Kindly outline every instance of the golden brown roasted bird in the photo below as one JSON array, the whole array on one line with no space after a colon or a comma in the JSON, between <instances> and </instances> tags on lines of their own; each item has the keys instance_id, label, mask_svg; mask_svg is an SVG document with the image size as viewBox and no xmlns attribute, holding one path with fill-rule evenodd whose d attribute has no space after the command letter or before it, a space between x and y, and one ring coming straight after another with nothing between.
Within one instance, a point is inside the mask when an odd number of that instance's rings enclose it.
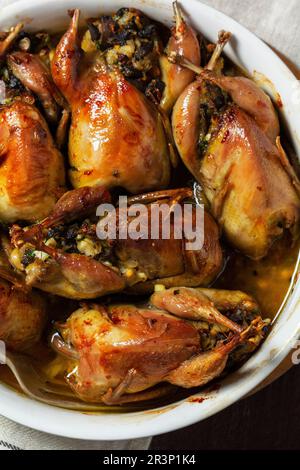
<instances>
[{"instance_id":1,"label":"golden brown roasted bird","mask_svg":"<svg viewBox=\"0 0 300 470\"><path fill-rule=\"evenodd\" d=\"M245 254L255 259L265 257L274 241L288 231L296 238L299 234L300 201L299 196L299 184L294 171L280 144L278 118L270 98L250 79L242 77L230 77L219 75L212 70L223 47L229 35L221 32L217 52L206 69L197 69L187 61L179 57L172 58L198 71L199 75L196 81L189 85L180 96L174 108L172 120L174 136L178 151L184 163L201 185L210 204L212 213L223 229L229 241Z\"/></svg>"},{"instance_id":2,"label":"golden brown roasted bird","mask_svg":"<svg viewBox=\"0 0 300 470\"><path fill-rule=\"evenodd\" d=\"M132 193L139 193L146 190L161 189L168 185L170 174L169 154L165 136L159 113L138 89L128 82L117 67L109 66L99 51L83 52L79 43L78 30L79 10L75 10L68 30L58 44L52 63L52 73L54 81L70 105L72 113L72 120L69 139L70 178L74 187L101 185L111 188L117 186L122 187Z\"/></svg>"},{"instance_id":3,"label":"golden brown roasted bird","mask_svg":"<svg viewBox=\"0 0 300 470\"><path fill-rule=\"evenodd\" d=\"M261 320L258 307L252 298L240 292L217 291L206 289L191 289L179 287L173 289L157 292L152 296L148 305L141 307L130 305L87 305L74 312L65 323L57 325L59 333L55 333L52 338L52 345L55 350L67 358L66 380L78 396L85 401L115 404L144 400L157 396L157 390L152 391L147 389L161 382L167 382L185 388L203 386L221 374L225 368L230 354L240 345L253 351L260 343L264 335L265 322ZM205 347L200 334L205 330L208 335L209 325L219 332L222 339L214 341L214 346ZM238 325L228 317L238 311L245 321Z\"/></svg>"}]
</instances>

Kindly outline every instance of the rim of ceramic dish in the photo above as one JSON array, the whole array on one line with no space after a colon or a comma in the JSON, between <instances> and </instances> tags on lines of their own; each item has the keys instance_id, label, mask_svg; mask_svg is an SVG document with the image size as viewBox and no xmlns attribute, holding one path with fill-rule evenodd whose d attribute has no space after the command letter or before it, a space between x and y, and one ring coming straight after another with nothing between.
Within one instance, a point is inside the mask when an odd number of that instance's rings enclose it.
<instances>
[{"instance_id":1,"label":"rim of ceramic dish","mask_svg":"<svg viewBox=\"0 0 300 470\"><path fill-rule=\"evenodd\" d=\"M151 436L176 430L205 419L224 409L248 394L272 373L293 347L300 334L300 283L295 272L293 283L282 310L283 322L280 316L275 323L270 334L259 350L237 371L223 379L219 390L202 391L191 397L173 404L146 411L124 412L89 414L57 408L40 403L22 395L3 384L0 384L0 414L19 423L41 431L66 437L93 440L119 440ZM253 49L269 59L281 71L282 79L288 81L287 86L293 87L298 81L292 73L276 54L263 42L252 33L231 18L216 10L195 0L182 0L185 9L190 12L195 8L221 25L222 23L235 34L242 37L251 44ZM84 10L97 10L101 13L102 5L98 0L63 0L58 8L56 0L18 0L17 2L2 8L0 12L0 24L10 26L27 15L35 9L51 12L51 7L66 11L70 8L78 7ZM144 0L124 1L125 6L135 6L141 9L165 9L164 14L171 20L171 2L164 0ZM299 154L300 146L299 133L293 130L293 117L296 111L289 112L283 111L292 135L292 139ZM123 4L111 0L103 3L109 4L112 11ZM227 54L232 58L232 51Z\"/></svg>"}]
</instances>

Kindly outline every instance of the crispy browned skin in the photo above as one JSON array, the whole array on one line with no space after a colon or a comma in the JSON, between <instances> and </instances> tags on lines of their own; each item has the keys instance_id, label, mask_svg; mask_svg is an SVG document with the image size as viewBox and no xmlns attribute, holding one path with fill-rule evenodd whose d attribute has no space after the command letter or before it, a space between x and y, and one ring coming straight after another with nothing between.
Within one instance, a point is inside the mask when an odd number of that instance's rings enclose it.
<instances>
[{"instance_id":1,"label":"crispy browned skin","mask_svg":"<svg viewBox=\"0 0 300 470\"><path fill-rule=\"evenodd\" d=\"M0 203L0 219L4 222L14 222L19 219L32 222L40 220L49 214L61 193L65 182L63 157L57 149L44 119L35 106L16 100L12 105L0 108L0 184L1 188Z\"/></svg>"},{"instance_id":2,"label":"crispy browned skin","mask_svg":"<svg viewBox=\"0 0 300 470\"><path fill-rule=\"evenodd\" d=\"M46 319L46 304L42 297L37 292L26 293L14 288L11 284L1 279L0 282L0 340L4 341L7 348L18 351L23 350L31 346L40 339Z\"/></svg>"},{"instance_id":3,"label":"crispy browned skin","mask_svg":"<svg viewBox=\"0 0 300 470\"><path fill-rule=\"evenodd\" d=\"M180 8L177 2L173 3L175 14L176 23L171 31L171 35L166 50L166 54L170 54L174 53L185 57L192 62L195 66L200 66L200 48L196 33L193 29L184 19ZM165 84L165 87L162 99L160 104L162 109L168 113L171 111L177 99L189 83L193 81L195 77L195 73L178 65L170 63L166 55L162 55L160 58L160 65L162 73L162 79Z\"/></svg>"},{"instance_id":4,"label":"crispy browned skin","mask_svg":"<svg viewBox=\"0 0 300 470\"><path fill-rule=\"evenodd\" d=\"M85 187L66 192L56 203L50 215L41 223L42 227L52 227L61 223L68 223L81 218L82 217L87 217L91 212L94 216L95 210L100 203L105 203L110 201L110 194L105 188L98 186L93 187Z\"/></svg>"},{"instance_id":5,"label":"crispy browned skin","mask_svg":"<svg viewBox=\"0 0 300 470\"><path fill-rule=\"evenodd\" d=\"M223 256L219 238L219 229L212 217L205 211L204 218L204 243L201 250L189 251L185 248L186 240L175 240L173 236L168 240L161 239L159 240L120 240L116 251L118 256L122 261L131 260L137 260L139 269L147 275L147 281L142 283L136 283L128 291L137 294L142 294L152 292L155 284L159 283L167 287L171 287L179 284L192 287L199 286L207 286L214 280L222 268L223 260Z\"/></svg>"},{"instance_id":6,"label":"crispy browned skin","mask_svg":"<svg viewBox=\"0 0 300 470\"><path fill-rule=\"evenodd\" d=\"M37 287L48 292L74 299L90 299L95 298L112 293L120 292L125 289L126 283L122 276L104 264L82 254L66 254L58 250L52 249L50 247L42 246L43 251L49 254L52 258L53 264L45 274L43 279L43 272L40 274L41 280L37 274Z\"/></svg>"},{"instance_id":7,"label":"crispy browned skin","mask_svg":"<svg viewBox=\"0 0 300 470\"><path fill-rule=\"evenodd\" d=\"M201 179L207 189L206 194L212 205L214 215L224 228L227 238L239 249L253 258L258 259L266 255L273 241L281 236L286 229L291 231L295 237L299 234L300 201L294 186L282 165L277 149L256 124L245 112L237 107L233 107L226 112L222 119L222 125L217 137L210 146L201 168Z\"/></svg>"},{"instance_id":8,"label":"crispy browned skin","mask_svg":"<svg viewBox=\"0 0 300 470\"><path fill-rule=\"evenodd\" d=\"M126 393L135 393L145 389L161 381L164 376L198 351L199 347L199 338L196 330L190 325L158 310L138 309L132 306L124 306L100 307L95 310L83 309L77 311L69 318L63 333L64 338L80 355L78 366L78 373L69 376L68 381L75 392L83 399L87 401L100 401L110 388L116 389L131 370L135 371L126 389Z\"/></svg>"},{"instance_id":9,"label":"crispy browned skin","mask_svg":"<svg viewBox=\"0 0 300 470\"><path fill-rule=\"evenodd\" d=\"M69 29L61 39L52 62L52 72L54 81L69 103L72 111L72 120L69 141L70 178L74 188L101 184L109 188L117 186L123 187L133 194L153 189L161 189L169 184L170 168L168 150L162 124L158 113L147 100L135 87L125 80L122 74L116 69L110 69L97 51L83 54L78 41L78 25L79 11L75 10Z\"/></svg>"},{"instance_id":10,"label":"crispy browned skin","mask_svg":"<svg viewBox=\"0 0 300 470\"><path fill-rule=\"evenodd\" d=\"M70 253L65 253L61 250L48 246L44 243L43 230L66 222L70 222L79 217L84 217L94 213L98 204L109 199L107 191L100 187L84 187L66 193L59 199L50 215L39 224L34 225L25 231L16 225L11 229L11 241L5 241L6 250L9 260L13 267L23 272L27 284L33 286L50 293L73 299L91 299L107 294L122 291L125 287L126 283L120 274L101 262L82 254ZM26 270L20 264L25 248L40 250L51 257L46 262L37 258Z\"/></svg>"},{"instance_id":11,"label":"crispy browned skin","mask_svg":"<svg viewBox=\"0 0 300 470\"><path fill-rule=\"evenodd\" d=\"M186 246L187 241L184 234L180 240L174 238L174 221L171 225L170 239L163 239L161 218L159 224L159 239L151 239L151 203L164 204L169 216L173 204L179 194L184 200L193 193L187 188L153 193L135 197L135 200L145 201L146 209L140 223L140 239L134 241L129 237L125 240L118 239L109 241L113 247L112 258L115 264L115 269L107 266L99 260L94 259L83 254L65 253L59 249L44 244L44 230L96 212L97 205L109 199L109 194L101 187L83 187L64 194L55 206L48 218L24 231L16 225L11 231L11 241L6 246L11 265L20 270L20 264L14 260L22 258L27 242L30 248L35 248L49 255L50 259L44 261L37 259L25 269L27 283L54 294L77 299L86 299L95 298L110 293L120 292L125 289L134 294L153 293L154 285L158 282L168 287L180 284L188 286L207 286L214 280L222 268L223 256L219 240L219 229L211 216L205 211L204 218L204 245L197 250L189 251ZM117 208L117 226L119 232L123 223L130 225L132 221L131 217L121 219L121 209ZM190 202L192 218L195 223L196 207ZM135 268L127 270L128 266ZM153 201L147 204L146 200Z\"/></svg>"},{"instance_id":12,"label":"crispy browned skin","mask_svg":"<svg viewBox=\"0 0 300 470\"><path fill-rule=\"evenodd\" d=\"M202 157L198 149L198 128L202 87L203 82L199 79L188 86L176 103L173 114L173 126L174 136L178 150L186 166L201 184L210 203L213 215L219 222L231 243L250 257L258 259L266 255L274 240L282 236L285 230L291 231L294 237L298 236L299 224L300 203L296 188L298 182L291 177L292 172L288 171L277 148L273 142L278 132L278 121L275 113L270 110L271 103L268 97L262 98L262 92L256 93L256 85L250 86L250 80L239 79L235 82L224 78L214 79L230 92L239 105L233 103L219 118L216 132L212 137L207 150ZM262 113L257 102L261 102Z\"/></svg>"},{"instance_id":13,"label":"crispy browned skin","mask_svg":"<svg viewBox=\"0 0 300 470\"><path fill-rule=\"evenodd\" d=\"M85 306L72 314L65 323L59 326L61 337L56 334L52 339L52 347L71 360L66 377L67 382L82 400L112 404L148 399L152 393L140 393L161 382L167 382L186 388L204 385L221 374L225 367L230 353L240 344L247 341L248 336L259 334L258 342L263 338L258 331L264 325L260 318L257 304L247 295L239 292L215 291L177 287L177 288L155 293L151 298L148 306L139 308L132 305L114 305L107 307L100 305ZM202 348L197 323L202 321L222 325L228 334L228 340L218 343L215 348L205 352ZM224 316L214 303L214 296L227 312L242 307L250 312L257 312L256 319L249 328L244 329Z\"/></svg>"},{"instance_id":14,"label":"crispy browned skin","mask_svg":"<svg viewBox=\"0 0 300 470\"><path fill-rule=\"evenodd\" d=\"M7 60L8 65L15 76L30 90L38 96L44 108L47 119L51 122L57 122L59 118L59 103L62 104L62 99L52 80L50 72L37 56L34 55L27 52L17 51L8 55Z\"/></svg>"},{"instance_id":15,"label":"crispy browned skin","mask_svg":"<svg viewBox=\"0 0 300 470\"><path fill-rule=\"evenodd\" d=\"M233 77L221 75L217 75L209 71L205 71L202 76L212 83L218 85L230 95L233 101L253 118L261 129L269 138L274 144L280 133L279 119L277 113L269 96L252 80L245 77Z\"/></svg>"},{"instance_id":16,"label":"crispy browned skin","mask_svg":"<svg viewBox=\"0 0 300 470\"><path fill-rule=\"evenodd\" d=\"M239 336L233 336L231 340L226 344L222 344L213 350L202 354L187 360L176 369L171 372L168 376L168 381L173 384L185 388L189 388L202 386L208 383L220 375L224 370L226 366L228 358L228 354L239 344Z\"/></svg>"},{"instance_id":17,"label":"crispy browned skin","mask_svg":"<svg viewBox=\"0 0 300 470\"><path fill-rule=\"evenodd\" d=\"M151 303L156 307L167 311L172 314L188 320L204 320L210 323L220 324L236 332L241 333L241 327L223 315L212 300L216 296L215 291L208 289L195 289L184 287L180 288L176 287L163 291L154 293L151 298ZM240 304L243 296L240 292L236 292L238 300L235 305L235 307ZM226 292L222 306L226 305L226 298L230 294ZM211 291L211 297L208 296ZM216 291L217 293L223 291Z\"/></svg>"}]
</instances>

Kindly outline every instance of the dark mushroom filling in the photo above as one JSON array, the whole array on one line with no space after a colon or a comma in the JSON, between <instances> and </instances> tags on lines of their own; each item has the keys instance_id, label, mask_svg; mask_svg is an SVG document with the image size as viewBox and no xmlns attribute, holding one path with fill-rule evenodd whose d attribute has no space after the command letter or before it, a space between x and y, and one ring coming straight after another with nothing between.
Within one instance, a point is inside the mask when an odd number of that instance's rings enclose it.
<instances>
[{"instance_id":1,"label":"dark mushroom filling","mask_svg":"<svg viewBox=\"0 0 300 470\"><path fill-rule=\"evenodd\" d=\"M208 82L204 81L201 84L201 97L199 119L199 134L198 147L199 155L202 156L206 153L209 143L219 130L220 122L220 118L224 113L230 101L229 95L225 92L221 90L221 88Z\"/></svg>"},{"instance_id":2,"label":"dark mushroom filling","mask_svg":"<svg viewBox=\"0 0 300 470\"><path fill-rule=\"evenodd\" d=\"M130 8L121 8L116 14L109 16L103 16L98 19L92 19L88 20L88 28L91 39L96 45L99 50L104 54L109 65L118 67L127 80L132 82L147 95L150 93L160 100L164 88L164 84L160 79L160 71L158 63L159 57L162 50L162 44L158 32L157 25L138 10Z\"/></svg>"}]
</instances>

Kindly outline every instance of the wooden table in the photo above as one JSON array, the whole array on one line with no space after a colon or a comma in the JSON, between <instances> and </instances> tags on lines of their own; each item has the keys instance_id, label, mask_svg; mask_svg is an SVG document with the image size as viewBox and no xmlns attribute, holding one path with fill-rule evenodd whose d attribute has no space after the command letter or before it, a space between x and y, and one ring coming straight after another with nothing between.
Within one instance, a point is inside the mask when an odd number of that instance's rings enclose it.
<instances>
[{"instance_id":1,"label":"wooden table","mask_svg":"<svg viewBox=\"0 0 300 470\"><path fill-rule=\"evenodd\" d=\"M300 367L295 366L279 379L261 391L233 405L222 412L200 423L181 430L153 438L151 446L153 450L252 450L300 450Z\"/></svg>"}]
</instances>

